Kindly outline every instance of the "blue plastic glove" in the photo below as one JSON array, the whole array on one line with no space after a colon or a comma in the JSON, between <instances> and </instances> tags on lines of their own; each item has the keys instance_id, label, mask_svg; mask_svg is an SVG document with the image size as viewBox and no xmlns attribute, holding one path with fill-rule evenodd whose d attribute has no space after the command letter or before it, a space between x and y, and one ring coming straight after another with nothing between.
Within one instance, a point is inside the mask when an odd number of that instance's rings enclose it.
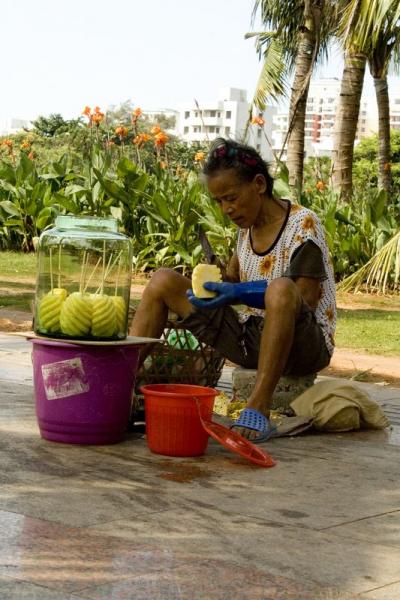
<instances>
[{"instance_id":1,"label":"blue plastic glove","mask_svg":"<svg viewBox=\"0 0 400 600\"><path fill-rule=\"evenodd\" d=\"M204 283L204 288L210 291L215 291L218 295L214 298L205 299L196 297L191 289L187 290L187 296L190 302L198 308L207 308L212 309L220 307L227 304L244 304L248 306L261 309L265 308L264 294L267 288L267 281L263 280L235 283L224 282L220 283L212 282L208 282Z\"/></svg>"}]
</instances>

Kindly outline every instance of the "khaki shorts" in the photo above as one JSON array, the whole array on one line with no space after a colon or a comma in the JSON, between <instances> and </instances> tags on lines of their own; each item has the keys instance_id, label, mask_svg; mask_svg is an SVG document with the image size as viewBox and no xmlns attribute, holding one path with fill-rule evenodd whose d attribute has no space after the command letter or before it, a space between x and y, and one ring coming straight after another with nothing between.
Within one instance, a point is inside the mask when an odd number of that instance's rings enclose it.
<instances>
[{"instance_id":1,"label":"khaki shorts","mask_svg":"<svg viewBox=\"0 0 400 600\"><path fill-rule=\"evenodd\" d=\"M188 329L201 341L220 351L221 355L238 365L251 369L257 369L258 363L260 342L264 321L262 317L251 315L245 323L240 323L237 313L230 305L215 309L199 309L184 319L180 320L176 323ZM317 322L314 313L304 301L296 321L294 339L284 371L284 375L302 376L318 372L329 364L331 357L327 349L321 326Z\"/></svg>"}]
</instances>

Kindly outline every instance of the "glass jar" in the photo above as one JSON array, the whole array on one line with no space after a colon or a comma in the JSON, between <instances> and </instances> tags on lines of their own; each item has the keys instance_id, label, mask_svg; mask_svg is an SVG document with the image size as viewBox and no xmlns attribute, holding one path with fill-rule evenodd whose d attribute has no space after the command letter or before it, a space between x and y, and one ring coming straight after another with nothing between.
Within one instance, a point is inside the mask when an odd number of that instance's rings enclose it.
<instances>
[{"instance_id":1,"label":"glass jar","mask_svg":"<svg viewBox=\"0 0 400 600\"><path fill-rule=\"evenodd\" d=\"M37 334L54 338L88 340L120 340L126 338L127 330L131 280L132 248L129 238L118 232L117 221L112 218L58 216L54 228L44 231L39 238L38 247L38 263L35 301L34 330Z\"/></svg>"}]
</instances>

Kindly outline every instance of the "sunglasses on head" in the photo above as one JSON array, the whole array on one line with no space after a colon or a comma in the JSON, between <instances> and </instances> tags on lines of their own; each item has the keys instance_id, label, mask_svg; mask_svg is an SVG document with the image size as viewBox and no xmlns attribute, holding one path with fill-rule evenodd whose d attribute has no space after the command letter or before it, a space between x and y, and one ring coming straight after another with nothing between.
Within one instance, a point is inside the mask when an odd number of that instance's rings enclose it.
<instances>
[{"instance_id":1,"label":"sunglasses on head","mask_svg":"<svg viewBox=\"0 0 400 600\"><path fill-rule=\"evenodd\" d=\"M241 162L249 166L255 166L258 164L258 160L252 156L242 149L233 147L228 145L224 142L223 142L213 149L212 154L212 158L229 158L236 159Z\"/></svg>"}]
</instances>

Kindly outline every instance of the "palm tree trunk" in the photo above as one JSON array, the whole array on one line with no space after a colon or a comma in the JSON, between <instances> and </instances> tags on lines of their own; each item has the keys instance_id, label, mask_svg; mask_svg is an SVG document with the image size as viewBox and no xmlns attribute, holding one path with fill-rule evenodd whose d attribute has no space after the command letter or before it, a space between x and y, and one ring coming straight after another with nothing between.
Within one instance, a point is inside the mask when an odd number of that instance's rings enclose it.
<instances>
[{"instance_id":1,"label":"palm tree trunk","mask_svg":"<svg viewBox=\"0 0 400 600\"><path fill-rule=\"evenodd\" d=\"M322 6L322 0L306 0L304 11L304 25L301 31L298 52L296 58L294 80L292 90L289 113L289 125L287 159L287 165L289 172L289 183L295 197L299 197L301 192L303 179L305 123L306 105L311 75L318 49L319 39L319 34Z\"/></svg>"},{"instance_id":2,"label":"palm tree trunk","mask_svg":"<svg viewBox=\"0 0 400 600\"><path fill-rule=\"evenodd\" d=\"M374 77L374 83L378 109L379 122L378 129L379 151L379 162L378 179L379 187L387 192L388 198L391 191L392 176L391 175L391 166L390 162L391 158L390 127L390 120L389 97L387 78L385 75L381 77Z\"/></svg>"},{"instance_id":3,"label":"palm tree trunk","mask_svg":"<svg viewBox=\"0 0 400 600\"><path fill-rule=\"evenodd\" d=\"M350 52L345 55L345 62L341 86L340 97L336 117L332 157L332 178L333 188L339 192L341 197L348 198L352 195L352 172L354 145L356 135L366 63L366 56L359 52Z\"/></svg>"}]
</instances>

